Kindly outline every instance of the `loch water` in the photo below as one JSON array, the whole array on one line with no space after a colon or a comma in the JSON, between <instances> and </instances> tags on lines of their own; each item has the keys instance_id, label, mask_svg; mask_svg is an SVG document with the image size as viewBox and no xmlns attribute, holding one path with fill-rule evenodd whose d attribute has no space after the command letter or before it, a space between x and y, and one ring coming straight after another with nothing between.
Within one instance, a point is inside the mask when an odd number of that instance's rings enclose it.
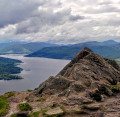
<instances>
[{"instance_id":1,"label":"loch water","mask_svg":"<svg viewBox=\"0 0 120 117\"><path fill-rule=\"evenodd\" d=\"M61 71L62 69L65 65L69 63L69 60L50 59L48 58L31 57L24 57L24 55L14 54L9 54L5 55L0 55L1 57L5 57L15 59L21 60L23 62L19 65L17 65L23 69L23 71L19 74L17 74L21 76L25 79L19 80L0 80L0 94L3 94L7 92L14 91L19 91L34 90L32 89L36 88L43 82L47 79L50 77L48 76L54 76L58 73L59 73L60 69Z\"/></svg>"}]
</instances>

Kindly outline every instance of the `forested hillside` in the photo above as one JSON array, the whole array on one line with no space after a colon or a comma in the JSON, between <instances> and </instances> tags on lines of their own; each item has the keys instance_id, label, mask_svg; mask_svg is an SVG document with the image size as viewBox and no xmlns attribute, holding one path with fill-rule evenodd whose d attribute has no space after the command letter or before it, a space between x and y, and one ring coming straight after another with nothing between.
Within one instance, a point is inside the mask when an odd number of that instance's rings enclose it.
<instances>
[{"instance_id":1,"label":"forested hillside","mask_svg":"<svg viewBox=\"0 0 120 117\"><path fill-rule=\"evenodd\" d=\"M27 57L44 57L48 58L61 59L72 59L75 55L76 54L85 47L89 47L90 49L96 53L102 55L100 56L106 57L111 59L115 59L120 58L120 44L112 44L112 45L110 44L106 45L94 43L80 43L82 44L77 44L70 46L53 47L47 47L37 51L31 54L27 55Z\"/></svg>"},{"instance_id":2,"label":"forested hillside","mask_svg":"<svg viewBox=\"0 0 120 117\"><path fill-rule=\"evenodd\" d=\"M9 75L12 74L16 74L21 72L23 70L15 65L19 64L17 63L21 63L21 61L7 58L0 57L0 80L3 79L7 80L14 79L21 79L22 77L15 75Z\"/></svg>"}]
</instances>

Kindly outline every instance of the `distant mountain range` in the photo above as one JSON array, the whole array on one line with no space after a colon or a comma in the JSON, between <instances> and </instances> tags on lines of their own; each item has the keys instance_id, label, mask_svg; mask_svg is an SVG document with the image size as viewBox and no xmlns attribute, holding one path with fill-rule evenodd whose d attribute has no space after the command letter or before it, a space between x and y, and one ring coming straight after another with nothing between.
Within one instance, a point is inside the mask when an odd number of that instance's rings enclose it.
<instances>
[{"instance_id":1,"label":"distant mountain range","mask_svg":"<svg viewBox=\"0 0 120 117\"><path fill-rule=\"evenodd\" d=\"M78 51L84 49L82 48L87 47L94 51L94 52L103 56L111 59L115 59L120 58L120 43L117 42L113 40L107 40L109 41L100 42L94 41L82 43L76 44L69 46L66 45L66 46L49 47L46 47L39 50L28 55L26 56L29 57L44 57L48 58L61 59L72 59Z\"/></svg>"},{"instance_id":2,"label":"distant mountain range","mask_svg":"<svg viewBox=\"0 0 120 117\"><path fill-rule=\"evenodd\" d=\"M8 42L0 43L0 48L5 47L12 45L19 44L25 44L25 42L21 42L17 41L18 42Z\"/></svg>"},{"instance_id":3,"label":"distant mountain range","mask_svg":"<svg viewBox=\"0 0 120 117\"><path fill-rule=\"evenodd\" d=\"M45 47L58 46L55 44L48 43L42 42L34 42L30 43L0 43L0 54L28 54L36 51Z\"/></svg>"},{"instance_id":4,"label":"distant mountain range","mask_svg":"<svg viewBox=\"0 0 120 117\"><path fill-rule=\"evenodd\" d=\"M119 43L113 40L108 40L106 41L101 42L95 41L90 41L82 43L79 43L79 45L82 44L80 45L86 44L90 44L94 45L92 44L97 45L112 45L117 44Z\"/></svg>"},{"instance_id":5,"label":"distant mountain range","mask_svg":"<svg viewBox=\"0 0 120 117\"><path fill-rule=\"evenodd\" d=\"M81 50L85 47L87 47L94 51L96 53L101 55L105 57L107 57L111 59L115 59L120 58L120 43L117 42L113 40L107 40L109 41L100 42L94 41L90 41L82 43L76 44L60 45L54 44L43 42L33 42L29 43L21 42L16 42L0 43L0 54L28 54L27 57L42 57L58 59L72 59L76 53L80 50Z\"/></svg>"}]
</instances>

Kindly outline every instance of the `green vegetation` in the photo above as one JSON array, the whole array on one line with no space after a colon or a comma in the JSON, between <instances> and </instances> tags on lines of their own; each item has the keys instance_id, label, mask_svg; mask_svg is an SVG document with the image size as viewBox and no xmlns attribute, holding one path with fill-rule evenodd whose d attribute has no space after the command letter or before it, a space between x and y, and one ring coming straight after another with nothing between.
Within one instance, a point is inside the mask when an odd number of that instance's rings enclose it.
<instances>
[{"instance_id":1,"label":"green vegetation","mask_svg":"<svg viewBox=\"0 0 120 117\"><path fill-rule=\"evenodd\" d=\"M38 111L34 112L28 115L30 117L39 117L39 116L41 112L42 111Z\"/></svg>"},{"instance_id":2,"label":"green vegetation","mask_svg":"<svg viewBox=\"0 0 120 117\"><path fill-rule=\"evenodd\" d=\"M7 98L11 97L15 95L15 92L9 92L5 93L5 94L0 96L0 117L1 117L5 116L8 112L9 108L9 103L7 99Z\"/></svg>"},{"instance_id":3,"label":"green vegetation","mask_svg":"<svg viewBox=\"0 0 120 117\"><path fill-rule=\"evenodd\" d=\"M9 98L15 95L15 92L8 92L3 95L0 95L0 98L5 99Z\"/></svg>"},{"instance_id":4,"label":"green vegetation","mask_svg":"<svg viewBox=\"0 0 120 117\"><path fill-rule=\"evenodd\" d=\"M42 112L38 111L37 112L33 112L33 116L35 117L39 117L39 114Z\"/></svg>"},{"instance_id":5,"label":"green vegetation","mask_svg":"<svg viewBox=\"0 0 120 117\"><path fill-rule=\"evenodd\" d=\"M33 91L29 89L26 91L30 92Z\"/></svg>"},{"instance_id":6,"label":"green vegetation","mask_svg":"<svg viewBox=\"0 0 120 117\"><path fill-rule=\"evenodd\" d=\"M59 107L63 110L63 111L65 115L66 111L64 107L62 106Z\"/></svg>"},{"instance_id":7,"label":"green vegetation","mask_svg":"<svg viewBox=\"0 0 120 117\"><path fill-rule=\"evenodd\" d=\"M96 107L92 106L82 105L82 108L87 110L94 111L101 109L99 108L101 107Z\"/></svg>"},{"instance_id":8,"label":"green vegetation","mask_svg":"<svg viewBox=\"0 0 120 117\"><path fill-rule=\"evenodd\" d=\"M0 117L1 117L5 116L8 112L9 105L7 100L2 98L0 98Z\"/></svg>"},{"instance_id":9,"label":"green vegetation","mask_svg":"<svg viewBox=\"0 0 120 117\"><path fill-rule=\"evenodd\" d=\"M41 114L45 117L63 117L61 116L65 115L66 111L64 108L65 107L59 107L64 111L61 113L51 115L47 115L46 112L50 110L48 109L47 109L39 111L33 112L28 115L28 117L39 117L40 113ZM51 108L54 109L58 107L53 107L55 108ZM13 117L14 117L14 116L13 115Z\"/></svg>"},{"instance_id":10,"label":"green vegetation","mask_svg":"<svg viewBox=\"0 0 120 117\"><path fill-rule=\"evenodd\" d=\"M101 95L105 95L110 97L111 96L116 94L120 92L120 85L104 85L104 84L100 86L99 89L94 91L90 93L90 95L93 99L97 101L101 101L102 99ZM116 84L116 83L115 82L115 84Z\"/></svg>"},{"instance_id":11,"label":"green vegetation","mask_svg":"<svg viewBox=\"0 0 120 117\"><path fill-rule=\"evenodd\" d=\"M9 108L9 103L7 99L15 95L15 92L8 92L3 95L0 95L0 117L1 117L5 116L8 112Z\"/></svg>"},{"instance_id":12,"label":"green vegetation","mask_svg":"<svg viewBox=\"0 0 120 117\"><path fill-rule=\"evenodd\" d=\"M0 57L0 73L5 74L13 74L20 73L22 69L16 66L18 63L21 63L21 61L13 59L6 58Z\"/></svg>"},{"instance_id":13,"label":"green vegetation","mask_svg":"<svg viewBox=\"0 0 120 117\"><path fill-rule=\"evenodd\" d=\"M46 117L63 117L61 116L65 115L66 111L64 107L62 106L59 107L61 108L63 112L57 114L49 115L45 113L50 110L46 110L48 109L42 111L42 114ZM54 109L58 107L53 107L50 109Z\"/></svg>"},{"instance_id":14,"label":"green vegetation","mask_svg":"<svg viewBox=\"0 0 120 117\"><path fill-rule=\"evenodd\" d=\"M18 107L21 111L31 111L32 109L32 107L27 103L21 103L23 104L19 104Z\"/></svg>"},{"instance_id":15,"label":"green vegetation","mask_svg":"<svg viewBox=\"0 0 120 117\"><path fill-rule=\"evenodd\" d=\"M0 80L4 79L5 80L18 79L24 79L20 76L16 75L4 74L0 74Z\"/></svg>"},{"instance_id":16,"label":"green vegetation","mask_svg":"<svg viewBox=\"0 0 120 117\"><path fill-rule=\"evenodd\" d=\"M17 116L16 112L15 114L12 114L11 117L17 117Z\"/></svg>"},{"instance_id":17,"label":"green vegetation","mask_svg":"<svg viewBox=\"0 0 120 117\"><path fill-rule=\"evenodd\" d=\"M114 94L117 93L119 93L120 91L120 85L109 85L111 89Z\"/></svg>"},{"instance_id":18,"label":"green vegetation","mask_svg":"<svg viewBox=\"0 0 120 117\"><path fill-rule=\"evenodd\" d=\"M44 57L48 58L61 59L71 59L81 50L85 47L87 47L94 51L96 53L107 58L114 59L120 58L120 48L119 44L113 45L103 45L96 43L97 44L87 43L79 43L81 44L77 44L69 46L65 46L51 47L46 47L35 52L28 55L26 56L29 57Z\"/></svg>"},{"instance_id":19,"label":"green vegetation","mask_svg":"<svg viewBox=\"0 0 120 117\"><path fill-rule=\"evenodd\" d=\"M4 80L2 79L6 80L17 79L22 79L22 77L17 75L9 75L12 74L16 74L21 72L23 70L21 68L17 67L17 64L21 63L21 61L13 59L6 58L0 57L0 80Z\"/></svg>"},{"instance_id":20,"label":"green vegetation","mask_svg":"<svg viewBox=\"0 0 120 117\"><path fill-rule=\"evenodd\" d=\"M43 115L47 115L44 113L48 111L48 109L47 109L43 110L41 110L41 112Z\"/></svg>"},{"instance_id":21,"label":"green vegetation","mask_svg":"<svg viewBox=\"0 0 120 117\"><path fill-rule=\"evenodd\" d=\"M88 113L83 110L74 110L74 113L77 114L86 114Z\"/></svg>"}]
</instances>

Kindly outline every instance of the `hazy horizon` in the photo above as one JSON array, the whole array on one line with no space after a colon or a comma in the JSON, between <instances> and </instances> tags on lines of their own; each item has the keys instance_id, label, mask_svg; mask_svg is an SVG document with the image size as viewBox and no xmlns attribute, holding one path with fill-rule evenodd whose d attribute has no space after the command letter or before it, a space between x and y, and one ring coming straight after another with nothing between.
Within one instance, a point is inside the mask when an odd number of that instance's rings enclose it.
<instances>
[{"instance_id":1,"label":"hazy horizon","mask_svg":"<svg viewBox=\"0 0 120 117\"><path fill-rule=\"evenodd\" d=\"M67 45L72 44L70 45L75 44L83 43L96 42L110 42L108 41L118 42L119 44L120 41L111 40L107 40L103 41L104 40L100 41L90 41L80 42L74 43L76 42L72 43L64 43L60 44L62 43L57 43L46 41L47 42L35 41L37 42L28 41L24 42L26 41L16 41L12 40L14 41L8 41L0 42L0 44L5 43L11 43L15 44L13 43L17 44L21 44L34 43L46 43L50 44L48 43L54 44L63 45Z\"/></svg>"}]
</instances>

